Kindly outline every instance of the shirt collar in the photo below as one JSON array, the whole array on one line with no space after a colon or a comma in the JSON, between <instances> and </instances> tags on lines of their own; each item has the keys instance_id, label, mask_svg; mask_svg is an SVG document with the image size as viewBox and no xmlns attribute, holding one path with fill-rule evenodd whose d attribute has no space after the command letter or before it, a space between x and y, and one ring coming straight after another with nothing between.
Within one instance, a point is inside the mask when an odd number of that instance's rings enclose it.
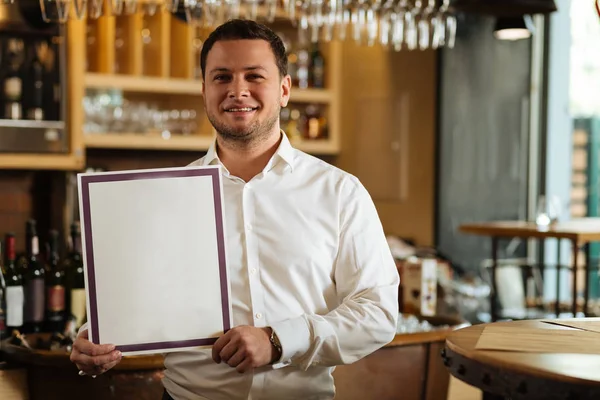
<instances>
[{"instance_id":1,"label":"shirt collar","mask_svg":"<svg viewBox=\"0 0 600 400\"><path fill-rule=\"evenodd\" d=\"M221 164L221 163L216 150L216 138L215 138L209 148L204 158L203 157L203 161L202 165L204 166L218 164L216 163Z\"/></svg>"},{"instance_id":2,"label":"shirt collar","mask_svg":"<svg viewBox=\"0 0 600 400\"><path fill-rule=\"evenodd\" d=\"M281 133L282 139L278 148L274 155L271 159L267 165L265 169L267 171L271 169L275 166L275 162L276 156L280 158L289 166L291 171L295 170L294 169L294 153L295 155L294 149L284 131L280 131Z\"/></svg>"},{"instance_id":3,"label":"shirt collar","mask_svg":"<svg viewBox=\"0 0 600 400\"><path fill-rule=\"evenodd\" d=\"M277 158L282 159L290 168L292 172L294 168L294 149L286 135L283 131L281 131L282 139L277 150L266 166L264 171L270 171L276 164ZM218 156L216 149L216 138L209 148L203 160L203 166L219 164L222 164Z\"/></svg>"}]
</instances>

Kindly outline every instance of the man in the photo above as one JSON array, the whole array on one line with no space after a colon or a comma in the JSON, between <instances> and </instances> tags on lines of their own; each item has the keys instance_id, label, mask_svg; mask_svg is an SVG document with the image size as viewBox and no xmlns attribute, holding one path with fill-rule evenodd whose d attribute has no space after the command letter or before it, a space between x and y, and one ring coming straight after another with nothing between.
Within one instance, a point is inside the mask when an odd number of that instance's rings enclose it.
<instances>
[{"instance_id":1,"label":"man","mask_svg":"<svg viewBox=\"0 0 600 400\"><path fill-rule=\"evenodd\" d=\"M333 366L354 362L383 346L394 337L398 312L397 298L398 276L374 205L367 192L356 178L320 160L294 149L279 127L279 110L289 102L291 84L284 47L279 37L266 27L251 21L233 20L217 28L204 43L201 55L204 103L206 114L219 135L206 155L191 165L220 165L222 169L232 310L234 327L218 339L212 348L165 354L164 399L330 399L334 397ZM84 374L94 375L105 372L119 362L121 355L110 345L95 345L87 340L87 331L83 329L74 346L71 359Z\"/></svg>"}]
</instances>

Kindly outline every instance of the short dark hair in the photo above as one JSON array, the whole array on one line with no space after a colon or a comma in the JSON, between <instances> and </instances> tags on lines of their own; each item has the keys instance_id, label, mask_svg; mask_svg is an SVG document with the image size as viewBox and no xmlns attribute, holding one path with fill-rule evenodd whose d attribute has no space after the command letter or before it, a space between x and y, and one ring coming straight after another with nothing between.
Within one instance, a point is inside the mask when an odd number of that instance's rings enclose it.
<instances>
[{"instance_id":1,"label":"short dark hair","mask_svg":"<svg viewBox=\"0 0 600 400\"><path fill-rule=\"evenodd\" d=\"M281 77L287 76L288 64L285 47L282 40L276 33L266 26L251 20L233 19L217 27L207 38L202 47L200 59L203 79L205 77L206 69L206 61L208 53L217 41L232 40L264 40L269 43L274 55Z\"/></svg>"}]
</instances>

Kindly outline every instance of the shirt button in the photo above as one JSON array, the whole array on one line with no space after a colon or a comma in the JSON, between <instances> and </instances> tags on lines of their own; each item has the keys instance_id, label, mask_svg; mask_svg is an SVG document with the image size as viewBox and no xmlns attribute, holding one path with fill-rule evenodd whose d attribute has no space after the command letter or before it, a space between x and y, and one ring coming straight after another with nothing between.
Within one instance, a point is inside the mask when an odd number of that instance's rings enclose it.
<instances>
[{"instance_id":1,"label":"shirt button","mask_svg":"<svg viewBox=\"0 0 600 400\"><path fill-rule=\"evenodd\" d=\"M262 318L262 314L260 313L258 313L255 315L256 319L261 319Z\"/></svg>"},{"instance_id":2,"label":"shirt button","mask_svg":"<svg viewBox=\"0 0 600 400\"><path fill-rule=\"evenodd\" d=\"M251 274L255 274L257 271L257 269L255 268L253 268L250 270Z\"/></svg>"},{"instance_id":3,"label":"shirt button","mask_svg":"<svg viewBox=\"0 0 600 400\"><path fill-rule=\"evenodd\" d=\"M245 225L247 231L252 231L252 225L248 224L246 224L246 227Z\"/></svg>"}]
</instances>

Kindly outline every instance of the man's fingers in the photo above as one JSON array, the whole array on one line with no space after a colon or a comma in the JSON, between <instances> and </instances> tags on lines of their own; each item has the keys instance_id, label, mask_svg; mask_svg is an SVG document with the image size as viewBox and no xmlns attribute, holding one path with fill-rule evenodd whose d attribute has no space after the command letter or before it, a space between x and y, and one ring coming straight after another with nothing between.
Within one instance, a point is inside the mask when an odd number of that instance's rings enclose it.
<instances>
[{"instance_id":1,"label":"man's fingers","mask_svg":"<svg viewBox=\"0 0 600 400\"><path fill-rule=\"evenodd\" d=\"M84 365L88 367L87 368L105 366L103 365L109 364L115 361L120 361L122 357L120 351L114 351L108 354L97 356L90 356L82 353L76 356L74 360L78 365Z\"/></svg>"},{"instance_id":2,"label":"man's fingers","mask_svg":"<svg viewBox=\"0 0 600 400\"><path fill-rule=\"evenodd\" d=\"M252 369L251 365L251 361L249 358L245 358L243 362L238 365L237 364L236 371L239 373L244 373L249 371Z\"/></svg>"},{"instance_id":3,"label":"man's fingers","mask_svg":"<svg viewBox=\"0 0 600 400\"><path fill-rule=\"evenodd\" d=\"M220 351L219 355L220 359L225 362L228 363L229 359L237 352L238 348L237 349L237 344L231 341Z\"/></svg>"},{"instance_id":4,"label":"man's fingers","mask_svg":"<svg viewBox=\"0 0 600 400\"><path fill-rule=\"evenodd\" d=\"M221 363L221 358L219 354L220 354L223 348L229 343L230 339L229 331L222 336L218 339L217 340L213 346L212 351L212 356L213 360L217 363Z\"/></svg>"},{"instance_id":5,"label":"man's fingers","mask_svg":"<svg viewBox=\"0 0 600 400\"><path fill-rule=\"evenodd\" d=\"M87 355L92 356L97 356L107 354L111 352L115 349L115 345L111 344L96 345L88 340L81 337L75 340L74 346L78 351Z\"/></svg>"},{"instance_id":6,"label":"man's fingers","mask_svg":"<svg viewBox=\"0 0 600 400\"><path fill-rule=\"evenodd\" d=\"M246 352L244 349L240 349L236 352L230 357L226 361L229 366L234 367L238 366L239 364L243 362L246 356ZM225 360L225 358L222 359Z\"/></svg>"}]
</instances>

